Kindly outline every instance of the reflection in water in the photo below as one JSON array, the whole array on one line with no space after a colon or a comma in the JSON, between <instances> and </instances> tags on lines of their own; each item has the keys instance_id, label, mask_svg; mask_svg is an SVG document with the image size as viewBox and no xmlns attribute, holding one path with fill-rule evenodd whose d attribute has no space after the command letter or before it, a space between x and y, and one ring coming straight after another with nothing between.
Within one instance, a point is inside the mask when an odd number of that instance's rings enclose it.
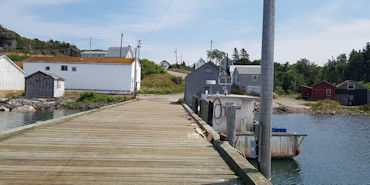
<instances>
[{"instance_id":1,"label":"reflection in water","mask_svg":"<svg viewBox=\"0 0 370 185\"><path fill-rule=\"evenodd\" d=\"M281 184L282 182L290 184L299 184L303 182L303 179L301 175L301 169L299 163L292 158L287 158L285 159L272 159L271 162L271 182L274 184ZM248 159L248 160L251 164L257 168L257 160L255 159Z\"/></svg>"},{"instance_id":2,"label":"reflection in water","mask_svg":"<svg viewBox=\"0 0 370 185\"><path fill-rule=\"evenodd\" d=\"M44 111L38 111L34 113L9 112L0 112L0 132L14 128L23 126L37 122L47 120L64 116L72 114L79 112L81 112L81 110L61 109L62 110Z\"/></svg>"},{"instance_id":3,"label":"reflection in water","mask_svg":"<svg viewBox=\"0 0 370 185\"><path fill-rule=\"evenodd\" d=\"M308 134L302 143L301 153L293 159L287 160L272 159L272 172L271 170L272 182L275 184L369 184L370 180L369 174L370 158L370 121L369 117L353 116L323 116L299 114L292 114L284 115L276 114L272 117L273 127L283 127L292 132Z\"/></svg>"}]
</instances>

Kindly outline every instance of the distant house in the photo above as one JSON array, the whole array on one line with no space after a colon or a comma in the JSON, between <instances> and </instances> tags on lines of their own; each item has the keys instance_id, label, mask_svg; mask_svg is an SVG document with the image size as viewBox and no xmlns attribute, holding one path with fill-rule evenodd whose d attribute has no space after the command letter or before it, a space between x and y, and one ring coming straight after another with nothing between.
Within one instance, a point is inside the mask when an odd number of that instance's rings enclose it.
<instances>
[{"instance_id":1,"label":"distant house","mask_svg":"<svg viewBox=\"0 0 370 185\"><path fill-rule=\"evenodd\" d=\"M131 47L110 47L107 52L105 57L108 58L134 58L134 57Z\"/></svg>"},{"instance_id":2,"label":"distant house","mask_svg":"<svg viewBox=\"0 0 370 185\"><path fill-rule=\"evenodd\" d=\"M219 64L220 69L221 67L221 71L226 71L230 69L230 65L232 64L232 60L230 58L226 57L224 59L223 58Z\"/></svg>"},{"instance_id":3,"label":"distant house","mask_svg":"<svg viewBox=\"0 0 370 185\"><path fill-rule=\"evenodd\" d=\"M170 64L170 63L165 60L164 60L160 62L159 65L160 66L164 69L167 70L169 68Z\"/></svg>"},{"instance_id":4,"label":"distant house","mask_svg":"<svg viewBox=\"0 0 370 185\"><path fill-rule=\"evenodd\" d=\"M0 91L17 91L24 90L24 86L25 80L24 81L25 72L17 65L10 59L6 56L1 54L0 59Z\"/></svg>"},{"instance_id":5,"label":"distant house","mask_svg":"<svg viewBox=\"0 0 370 185\"><path fill-rule=\"evenodd\" d=\"M54 74L54 73L42 71L38 71L30 75L25 78L25 96L31 98L47 98L60 97L64 95L65 85L64 79Z\"/></svg>"},{"instance_id":6,"label":"distant house","mask_svg":"<svg viewBox=\"0 0 370 185\"><path fill-rule=\"evenodd\" d=\"M369 90L361 85L351 80L346 80L336 86L336 99L341 105L350 106L359 105L370 104L370 90Z\"/></svg>"},{"instance_id":7,"label":"distant house","mask_svg":"<svg viewBox=\"0 0 370 185\"><path fill-rule=\"evenodd\" d=\"M321 100L328 99L335 100L335 94L336 86L330 83L325 81L322 81L313 85L312 86L312 99L315 100Z\"/></svg>"},{"instance_id":8,"label":"distant house","mask_svg":"<svg viewBox=\"0 0 370 185\"><path fill-rule=\"evenodd\" d=\"M195 70L199 68L206 63L201 57L195 64Z\"/></svg>"},{"instance_id":9,"label":"distant house","mask_svg":"<svg viewBox=\"0 0 370 185\"><path fill-rule=\"evenodd\" d=\"M89 57L90 58L105 58L107 53L107 51L84 51L85 52L81 52L82 57L85 58Z\"/></svg>"},{"instance_id":10,"label":"distant house","mask_svg":"<svg viewBox=\"0 0 370 185\"><path fill-rule=\"evenodd\" d=\"M67 91L75 91L80 92L87 91L91 91L99 93L116 94L129 94L134 91L134 86L135 64L136 62L136 75L137 89L140 90L141 68L139 62L132 58L127 59L125 58L90 58L68 57L31 57L33 58L26 59L23 64L24 71L28 74L32 74L38 71L42 71L51 72L58 76L63 78L66 80L65 89Z\"/></svg>"},{"instance_id":11,"label":"distant house","mask_svg":"<svg viewBox=\"0 0 370 185\"><path fill-rule=\"evenodd\" d=\"M184 97L186 104L191 105L193 96L198 96L196 97L200 98L201 94L204 94L206 90L210 93L217 93L215 92L223 93L223 88L222 86L218 84L219 74L219 67L217 66L212 62L208 62L185 77L185 92ZM217 84L211 86L207 85L206 82L208 80L215 80ZM228 86L227 87L228 92L230 92L231 88L232 87Z\"/></svg>"},{"instance_id":12,"label":"distant house","mask_svg":"<svg viewBox=\"0 0 370 185\"><path fill-rule=\"evenodd\" d=\"M311 99L312 97L312 87L302 85L301 88L301 96L302 98L308 100L306 99Z\"/></svg>"},{"instance_id":13,"label":"distant house","mask_svg":"<svg viewBox=\"0 0 370 185\"><path fill-rule=\"evenodd\" d=\"M259 65L248 65L250 66L236 67L235 66L235 70L233 72L233 85L238 87L244 91L249 94L258 94L260 93L261 73L261 66Z\"/></svg>"}]
</instances>

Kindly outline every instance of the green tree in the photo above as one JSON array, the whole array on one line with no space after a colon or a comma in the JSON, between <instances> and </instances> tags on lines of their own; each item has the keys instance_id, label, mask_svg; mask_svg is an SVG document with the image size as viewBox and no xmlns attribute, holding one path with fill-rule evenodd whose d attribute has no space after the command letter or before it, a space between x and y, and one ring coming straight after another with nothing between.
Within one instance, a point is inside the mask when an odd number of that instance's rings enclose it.
<instances>
[{"instance_id":1,"label":"green tree","mask_svg":"<svg viewBox=\"0 0 370 185\"><path fill-rule=\"evenodd\" d=\"M232 56L235 61L240 59L239 54L239 53L236 47L235 47L233 51L233 55Z\"/></svg>"},{"instance_id":2,"label":"green tree","mask_svg":"<svg viewBox=\"0 0 370 185\"><path fill-rule=\"evenodd\" d=\"M214 49L213 51L212 49L212 53L210 50L207 50L207 57L213 59L211 60L216 59L216 63L219 63L222 59L226 57L226 53L223 51L217 50L219 49Z\"/></svg>"},{"instance_id":3,"label":"green tree","mask_svg":"<svg viewBox=\"0 0 370 185\"><path fill-rule=\"evenodd\" d=\"M240 55L242 59L246 59L249 60L249 55L245 49L243 47L240 51Z\"/></svg>"},{"instance_id":4,"label":"green tree","mask_svg":"<svg viewBox=\"0 0 370 185\"><path fill-rule=\"evenodd\" d=\"M347 72L349 68L349 65L346 54L341 54L335 59L333 58L326 63L322 70L322 79L332 83L340 83L345 80L346 80Z\"/></svg>"},{"instance_id":5,"label":"green tree","mask_svg":"<svg viewBox=\"0 0 370 185\"><path fill-rule=\"evenodd\" d=\"M311 62L307 59L303 58L303 59L297 61L296 63L292 65L293 69L294 70L298 73L296 74L301 74L303 75L305 79L305 83L301 85L311 85L321 81L321 67L317 66L314 62Z\"/></svg>"},{"instance_id":6,"label":"green tree","mask_svg":"<svg viewBox=\"0 0 370 185\"><path fill-rule=\"evenodd\" d=\"M141 70L141 77L142 79L146 76L151 74L166 73L166 72L162 67L158 65L154 62L147 59L142 59L140 60Z\"/></svg>"}]
</instances>

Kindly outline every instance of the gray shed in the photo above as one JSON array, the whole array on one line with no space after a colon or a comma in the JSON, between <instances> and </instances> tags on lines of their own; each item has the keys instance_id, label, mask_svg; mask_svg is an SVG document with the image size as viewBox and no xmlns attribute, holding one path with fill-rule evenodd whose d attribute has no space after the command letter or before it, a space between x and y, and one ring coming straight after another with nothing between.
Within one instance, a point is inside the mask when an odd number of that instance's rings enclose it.
<instances>
[{"instance_id":1,"label":"gray shed","mask_svg":"<svg viewBox=\"0 0 370 185\"><path fill-rule=\"evenodd\" d=\"M107 58L134 58L131 48L132 47L110 47L108 50L106 55L104 56Z\"/></svg>"},{"instance_id":2,"label":"gray shed","mask_svg":"<svg viewBox=\"0 0 370 185\"><path fill-rule=\"evenodd\" d=\"M65 85L65 81L63 78L59 77L53 73L49 72L42 71L38 71L26 77L25 78L25 96L30 98L34 97L41 98L45 98L60 97L64 95Z\"/></svg>"},{"instance_id":3,"label":"gray shed","mask_svg":"<svg viewBox=\"0 0 370 185\"><path fill-rule=\"evenodd\" d=\"M244 91L249 94L259 94L260 92L260 88L261 80L260 75L261 77L261 66L257 65L249 65L251 66L235 67L235 69L233 75L233 85L238 87Z\"/></svg>"},{"instance_id":4,"label":"gray shed","mask_svg":"<svg viewBox=\"0 0 370 185\"><path fill-rule=\"evenodd\" d=\"M212 86L212 91L213 93L220 92L218 93L223 93L223 88L222 86L218 84L219 72L219 67L217 66L212 62L208 62L197 69L185 77L185 90L184 97L186 104L190 105L191 107L192 99L193 95L197 96L199 100L202 93L203 95L207 89L211 94L210 90L210 86L205 84L207 80L215 80L216 84ZM227 87L228 92L230 92L232 87L228 86Z\"/></svg>"}]
</instances>

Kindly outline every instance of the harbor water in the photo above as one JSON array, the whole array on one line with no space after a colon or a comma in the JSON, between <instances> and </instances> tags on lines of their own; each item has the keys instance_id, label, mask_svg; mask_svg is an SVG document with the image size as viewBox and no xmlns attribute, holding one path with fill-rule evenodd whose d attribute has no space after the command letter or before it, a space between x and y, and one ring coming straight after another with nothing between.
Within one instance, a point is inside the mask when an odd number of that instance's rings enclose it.
<instances>
[{"instance_id":1,"label":"harbor water","mask_svg":"<svg viewBox=\"0 0 370 185\"><path fill-rule=\"evenodd\" d=\"M41 121L47 120L64 116L80 112L82 111L80 110L64 109L60 109L58 110L54 110L50 111L48 110L42 111L38 111L34 113L11 112L0 112L0 132L14 128L23 126L31 124L36 122Z\"/></svg>"},{"instance_id":2,"label":"harbor water","mask_svg":"<svg viewBox=\"0 0 370 185\"><path fill-rule=\"evenodd\" d=\"M288 159L272 159L271 180L273 184L370 184L370 117L338 116L323 116L299 114L289 114L285 115L275 114L272 118L274 127L285 127L289 132L304 133L309 135L302 142L301 152L297 157ZM256 160L250 160L255 165L256 167Z\"/></svg>"}]
</instances>

